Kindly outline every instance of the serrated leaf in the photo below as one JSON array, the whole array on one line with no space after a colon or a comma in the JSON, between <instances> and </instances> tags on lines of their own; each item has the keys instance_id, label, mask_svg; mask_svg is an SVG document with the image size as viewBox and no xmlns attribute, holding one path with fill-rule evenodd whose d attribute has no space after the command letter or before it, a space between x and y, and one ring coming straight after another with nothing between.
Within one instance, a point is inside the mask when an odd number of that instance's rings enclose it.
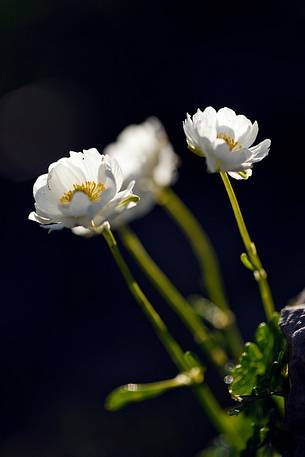
<instances>
[{"instance_id":1,"label":"serrated leaf","mask_svg":"<svg viewBox=\"0 0 305 457\"><path fill-rule=\"evenodd\" d=\"M229 390L233 398L240 398L244 396L271 394L274 392L280 392L283 386L283 367L285 364L286 341L278 325L279 315L275 314L270 322L260 324L256 331L255 338L255 342L246 343L245 347L238 364L233 369L231 373L233 380L230 385Z\"/></svg>"},{"instance_id":2,"label":"serrated leaf","mask_svg":"<svg viewBox=\"0 0 305 457\"><path fill-rule=\"evenodd\" d=\"M246 457L269 457L276 455L275 450L280 446L279 441L274 432L275 430L279 431L279 436L283 436L282 415L279 399L288 392L287 365L287 342L279 326L279 315L275 314L269 322L260 324L256 330L254 342L247 343L238 363L229 374L234 379L229 387L231 394L239 402L231 410L231 414L240 415L243 421L248 420L252 427L248 436L246 447L239 456Z\"/></svg>"}]
</instances>

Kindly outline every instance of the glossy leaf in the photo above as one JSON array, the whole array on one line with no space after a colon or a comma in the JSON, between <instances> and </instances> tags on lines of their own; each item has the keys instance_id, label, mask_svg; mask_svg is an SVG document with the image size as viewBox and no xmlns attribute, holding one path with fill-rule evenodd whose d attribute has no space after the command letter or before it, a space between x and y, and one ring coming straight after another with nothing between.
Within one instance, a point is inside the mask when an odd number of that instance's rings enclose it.
<instances>
[{"instance_id":1,"label":"glossy leaf","mask_svg":"<svg viewBox=\"0 0 305 457\"><path fill-rule=\"evenodd\" d=\"M284 369L286 362L286 341L278 325L279 315L275 314L272 320L268 323L263 323L258 326L255 336L255 342L246 343L244 350L238 363L231 372L232 380L229 390L234 399L240 399L245 396L258 396L281 392L285 382Z\"/></svg>"}]
</instances>

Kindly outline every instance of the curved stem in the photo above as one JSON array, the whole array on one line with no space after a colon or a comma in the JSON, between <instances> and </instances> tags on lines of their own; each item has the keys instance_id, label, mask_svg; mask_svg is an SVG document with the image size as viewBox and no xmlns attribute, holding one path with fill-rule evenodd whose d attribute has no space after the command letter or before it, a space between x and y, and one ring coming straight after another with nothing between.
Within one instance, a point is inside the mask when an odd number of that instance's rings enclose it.
<instances>
[{"instance_id":1,"label":"curved stem","mask_svg":"<svg viewBox=\"0 0 305 457\"><path fill-rule=\"evenodd\" d=\"M115 237L107 225L102 232L108 246L132 294L143 311L151 323L161 342L180 371L183 372L189 369L184 353L179 345L171 335L168 330L165 324L143 292L138 284L133 277L125 261L122 256L117 244ZM227 440L235 447L239 447L241 443L238 433L233 428L230 419L222 409L211 392L206 384L200 384L193 388L196 395L211 422L219 432L224 434Z\"/></svg>"},{"instance_id":2,"label":"curved stem","mask_svg":"<svg viewBox=\"0 0 305 457\"><path fill-rule=\"evenodd\" d=\"M202 272L202 279L210 299L224 310L229 308L224 292L224 287L220 272L217 258L215 252L207 235L188 208L174 192L172 189L167 188L162 190L159 196L159 201L175 221L182 230L187 238L196 256Z\"/></svg>"},{"instance_id":3,"label":"curved stem","mask_svg":"<svg viewBox=\"0 0 305 457\"><path fill-rule=\"evenodd\" d=\"M187 301L149 255L139 239L128 227L122 227L119 232L122 240L125 246L138 264L163 297L177 314L194 336L194 338L206 355L218 368L222 369L227 361L227 356L223 350L214 340L212 335Z\"/></svg>"},{"instance_id":4,"label":"curved stem","mask_svg":"<svg viewBox=\"0 0 305 457\"><path fill-rule=\"evenodd\" d=\"M126 263L121 254L113 234L109 228L104 228L102 233L119 268L128 286L130 291L136 300L140 307L151 323L160 340L166 349L172 359L177 366L182 367L184 371L186 368L185 364L184 353L178 344L170 334L165 324L143 292L138 284L133 277Z\"/></svg>"},{"instance_id":5,"label":"curved stem","mask_svg":"<svg viewBox=\"0 0 305 457\"><path fill-rule=\"evenodd\" d=\"M216 255L212 245L208 237L196 219L187 207L172 189L166 188L161 191L159 195L159 202L174 220L187 238L198 261L202 274L203 282L210 300L221 308L225 313L229 314L229 318L234 322L223 331L229 346L231 354L237 359L240 355L243 349L243 344L242 339L235 323L235 319L225 296L223 283Z\"/></svg>"},{"instance_id":6,"label":"curved stem","mask_svg":"<svg viewBox=\"0 0 305 457\"><path fill-rule=\"evenodd\" d=\"M229 178L226 172L219 172L228 195L242 239L250 261L253 266L254 276L258 284L260 293L266 316L268 320L271 318L274 311L274 304L270 288L267 280L267 276L256 250L255 244L252 242L240 209L239 205Z\"/></svg>"}]
</instances>

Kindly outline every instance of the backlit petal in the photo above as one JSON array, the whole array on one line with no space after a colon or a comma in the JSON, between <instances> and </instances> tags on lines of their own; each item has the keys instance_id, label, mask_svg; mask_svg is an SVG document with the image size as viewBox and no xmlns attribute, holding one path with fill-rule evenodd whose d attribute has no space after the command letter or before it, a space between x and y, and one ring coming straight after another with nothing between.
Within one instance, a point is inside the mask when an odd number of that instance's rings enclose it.
<instances>
[{"instance_id":1,"label":"backlit petal","mask_svg":"<svg viewBox=\"0 0 305 457\"><path fill-rule=\"evenodd\" d=\"M244 135L251 129L252 125L251 121L245 116L243 115L237 115L235 119L232 127L233 127L235 134L235 139L238 140Z\"/></svg>"},{"instance_id":2,"label":"backlit petal","mask_svg":"<svg viewBox=\"0 0 305 457\"><path fill-rule=\"evenodd\" d=\"M241 172L228 172L229 175L233 178L239 180L245 180L252 176L252 169L247 169Z\"/></svg>"},{"instance_id":3,"label":"backlit petal","mask_svg":"<svg viewBox=\"0 0 305 457\"><path fill-rule=\"evenodd\" d=\"M59 163L52 168L48 175L47 185L49 189L53 194L53 195L59 199L63 196L64 193L70 191L68 190L73 190L73 184L81 184L85 182L86 178L84 173L81 169L70 164L67 166L62 163Z\"/></svg>"},{"instance_id":4,"label":"backlit petal","mask_svg":"<svg viewBox=\"0 0 305 457\"><path fill-rule=\"evenodd\" d=\"M34 184L33 189L33 193L34 199L38 190L43 187L46 186L47 182L47 180L48 174L44 174L40 176L39 176Z\"/></svg>"},{"instance_id":5,"label":"backlit petal","mask_svg":"<svg viewBox=\"0 0 305 457\"><path fill-rule=\"evenodd\" d=\"M197 113L196 128L200 137L205 137L209 139L210 141L214 141L215 140L217 135L216 124L216 112L214 108L212 107L207 107L203 112L202 114L200 111L200 116L198 115L198 111Z\"/></svg>"},{"instance_id":6,"label":"backlit petal","mask_svg":"<svg viewBox=\"0 0 305 457\"><path fill-rule=\"evenodd\" d=\"M217 128L220 126L228 126L232 128L236 117L236 113L232 109L225 107L220 109L219 109L217 113Z\"/></svg>"},{"instance_id":7,"label":"backlit petal","mask_svg":"<svg viewBox=\"0 0 305 457\"><path fill-rule=\"evenodd\" d=\"M47 185L43 187L42 187L36 192L35 197L35 207L40 210L51 218L55 216L60 216L61 213L58 207L58 205L59 201L49 189Z\"/></svg>"},{"instance_id":8,"label":"backlit petal","mask_svg":"<svg viewBox=\"0 0 305 457\"><path fill-rule=\"evenodd\" d=\"M251 163L255 163L260 161L268 155L270 149L271 143L271 142L268 138L257 145L253 147L249 148L252 154L251 159Z\"/></svg>"},{"instance_id":9,"label":"backlit petal","mask_svg":"<svg viewBox=\"0 0 305 457\"><path fill-rule=\"evenodd\" d=\"M97 182L98 174L98 170L100 165L102 161L102 156L95 147L81 152L77 152L71 151L70 156L73 160L73 162L77 167L81 168L85 176L85 181L92 181Z\"/></svg>"},{"instance_id":10,"label":"backlit petal","mask_svg":"<svg viewBox=\"0 0 305 457\"><path fill-rule=\"evenodd\" d=\"M238 141L241 143L243 147L248 148L253 144L256 139L258 132L258 125L256 121L255 121L252 126L250 125L246 131L238 138Z\"/></svg>"}]
</instances>

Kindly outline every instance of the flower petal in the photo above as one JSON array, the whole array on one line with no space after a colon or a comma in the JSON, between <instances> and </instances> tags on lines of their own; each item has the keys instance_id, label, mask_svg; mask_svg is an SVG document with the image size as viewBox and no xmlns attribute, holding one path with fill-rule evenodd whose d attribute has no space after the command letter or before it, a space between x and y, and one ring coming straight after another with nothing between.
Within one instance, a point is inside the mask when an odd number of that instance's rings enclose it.
<instances>
[{"instance_id":1,"label":"flower petal","mask_svg":"<svg viewBox=\"0 0 305 457\"><path fill-rule=\"evenodd\" d=\"M119 192L122 186L124 178L123 173L120 166L118 162L115 158L111 158L110 156L105 156L111 168L112 173L115 181L116 187L116 192Z\"/></svg>"},{"instance_id":2,"label":"flower petal","mask_svg":"<svg viewBox=\"0 0 305 457\"><path fill-rule=\"evenodd\" d=\"M45 229L48 229L49 233L53 231L63 230L61 229L65 228L69 228L62 223L55 223L53 224L47 225L43 225L41 226Z\"/></svg>"},{"instance_id":3,"label":"flower petal","mask_svg":"<svg viewBox=\"0 0 305 457\"><path fill-rule=\"evenodd\" d=\"M213 143L207 138L200 138L199 141L199 147L202 152L203 155L201 156L205 157L208 156L210 151L213 151Z\"/></svg>"},{"instance_id":4,"label":"flower petal","mask_svg":"<svg viewBox=\"0 0 305 457\"><path fill-rule=\"evenodd\" d=\"M127 197L131 195L135 182L131 181L128 186L125 190L120 192L105 206L101 210L96 213L93 219L94 223L98 226L102 224L106 220L110 220L115 217L120 213L131 207L135 206L134 204L128 205L124 207L119 204L127 198Z\"/></svg>"},{"instance_id":5,"label":"flower petal","mask_svg":"<svg viewBox=\"0 0 305 457\"><path fill-rule=\"evenodd\" d=\"M245 116L243 115L237 115L232 126L234 130L235 134L235 139L238 140L251 129L252 125L251 121Z\"/></svg>"},{"instance_id":6,"label":"flower petal","mask_svg":"<svg viewBox=\"0 0 305 457\"><path fill-rule=\"evenodd\" d=\"M187 113L187 117L183 123L183 127L187 142L190 147L195 149L200 153L199 139L199 135L194 126L193 121L189 113Z\"/></svg>"},{"instance_id":7,"label":"flower petal","mask_svg":"<svg viewBox=\"0 0 305 457\"><path fill-rule=\"evenodd\" d=\"M72 159L74 161L75 165L79 167L83 172L85 176L85 181L92 181L97 182L98 176L98 171L102 161L102 156L96 148L91 148L87 150L83 150L83 152L78 152L70 151L70 160Z\"/></svg>"},{"instance_id":8,"label":"flower petal","mask_svg":"<svg viewBox=\"0 0 305 457\"><path fill-rule=\"evenodd\" d=\"M207 154L209 155L206 155L206 159L207 169L210 173L213 173L219 171L219 164L215 156L211 155Z\"/></svg>"},{"instance_id":9,"label":"flower petal","mask_svg":"<svg viewBox=\"0 0 305 457\"><path fill-rule=\"evenodd\" d=\"M209 105L202 113L199 109L193 117L193 121L195 124L197 130L200 137L204 137L209 139L210 141L214 141L217 135L216 124L216 112L214 108Z\"/></svg>"},{"instance_id":10,"label":"flower petal","mask_svg":"<svg viewBox=\"0 0 305 457\"><path fill-rule=\"evenodd\" d=\"M58 222L45 218L34 212L31 212L28 217L28 219L32 221L37 222L44 228L51 230L49 231L55 230L59 230L66 227L70 227L71 225L66 219L62 222Z\"/></svg>"},{"instance_id":11,"label":"flower petal","mask_svg":"<svg viewBox=\"0 0 305 457\"><path fill-rule=\"evenodd\" d=\"M223 126L219 126L217 130L217 134L218 138L224 138L224 136L227 136L234 140L236 140L236 136L235 132L233 128L225 125L221 125Z\"/></svg>"},{"instance_id":12,"label":"flower petal","mask_svg":"<svg viewBox=\"0 0 305 457\"><path fill-rule=\"evenodd\" d=\"M59 163L51 168L48 175L47 185L49 189L56 198L60 199L63 195L65 193L70 190L73 190L73 184L80 184L85 183L86 179L85 175L81 169L75 166L70 162L66 162L65 164Z\"/></svg>"},{"instance_id":13,"label":"flower petal","mask_svg":"<svg viewBox=\"0 0 305 457\"><path fill-rule=\"evenodd\" d=\"M94 236L95 234L93 231L86 228L82 226L79 226L72 228L72 232L76 235L86 237L84 238L89 238Z\"/></svg>"},{"instance_id":14,"label":"flower petal","mask_svg":"<svg viewBox=\"0 0 305 457\"><path fill-rule=\"evenodd\" d=\"M243 164L245 162L251 157L251 153L248 149L243 149L235 151L231 151L225 141L221 140L217 140L214 143L214 149L213 153L215 157L219 162L219 167L224 171L241 171L245 168Z\"/></svg>"},{"instance_id":15,"label":"flower petal","mask_svg":"<svg viewBox=\"0 0 305 457\"><path fill-rule=\"evenodd\" d=\"M34 184L33 189L33 194L35 200L35 196L38 190L43 187L46 186L47 182L48 174L44 174L40 176L39 176Z\"/></svg>"},{"instance_id":16,"label":"flower petal","mask_svg":"<svg viewBox=\"0 0 305 457\"><path fill-rule=\"evenodd\" d=\"M161 150L159 156L159 160L155 167L152 171L152 176L154 183L161 187L165 187L169 186L175 182L177 178L178 172L177 174L177 169L179 162L178 156L174 152L170 144L168 142Z\"/></svg>"},{"instance_id":17,"label":"flower petal","mask_svg":"<svg viewBox=\"0 0 305 457\"><path fill-rule=\"evenodd\" d=\"M98 182L104 183L106 189L113 188L113 195L121 189L124 177L121 169L116 159L112 158L108 155L104 155L103 158L102 163L99 168L98 175Z\"/></svg>"},{"instance_id":18,"label":"flower petal","mask_svg":"<svg viewBox=\"0 0 305 457\"><path fill-rule=\"evenodd\" d=\"M52 219L57 218L62 214L58 206L59 201L53 193L49 189L47 185L38 189L35 195L35 207L37 212L43 213L47 216Z\"/></svg>"},{"instance_id":19,"label":"flower petal","mask_svg":"<svg viewBox=\"0 0 305 457\"><path fill-rule=\"evenodd\" d=\"M236 113L232 109L226 107L220 108L217 113L217 130L219 126L227 126L231 128L232 128L236 117Z\"/></svg>"},{"instance_id":20,"label":"flower petal","mask_svg":"<svg viewBox=\"0 0 305 457\"><path fill-rule=\"evenodd\" d=\"M249 148L254 142L256 139L258 132L258 125L256 120L253 124L254 125L250 125L246 131L238 138L239 143L245 148Z\"/></svg>"},{"instance_id":21,"label":"flower petal","mask_svg":"<svg viewBox=\"0 0 305 457\"><path fill-rule=\"evenodd\" d=\"M116 195L109 203L108 207L114 207L118 205L124 200L130 196L134 187L135 183L135 182L133 179L128 185L126 189L116 194Z\"/></svg>"},{"instance_id":22,"label":"flower petal","mask_svg":"<svg viewBox=\"0 0 305 457\"><path fill-rule=\"evenodd\" d=\"M60 207L62 212L65 216L77 218L82 216L86 216L91 205L92 204L90 200L87 195L83 192L75 192L72 198L71 202L70 202L66 204L60 204Z\"/></svg>"},{"instance_id":23,"label":"flower petal","mask_svg":"<svg viewBox=\"0 0 305 457\"><path fill-rule=\"evenodd\" d=\"M228 172L229 175L233 178L239 180L246 180L250 177L252 176L252 169L249 168L241 172Z\"/></svg>"},{"instance_id":24,"label":"flower petal","mask_svg":"<svg viewBox=\"0 0 305 457\"><path fill-rule=\"evenodd\" d=\"M97 213L98 213L103 210L103 208L107 206L110 201L114 198L115 194L115 188L113 185L112 187L108 187L102 194L98 202L91 203L90 207L88 210L88 217L90 217L90 219L94 219Z\"/></svg>"},{"instance_id":25,"label":"flower petal","mask_svg":"<svg viewBox=\"0 0 305 457\"><path fill-rule=\"evenodd\" d=\"M255 146L250 148L249 150L250 150L252 154L251 159L250 158L251 163L255 163L260 161L268 155L270 148L271 144L271 140L270 139L266 139L263 141Z\"/></svg>"},{"instance_id":26,"label":"flower petal","mask_svg":"<svg viewBox=\"0 0 305 457\"><path fill-rule=\"evenodd\" d=\"M49 224L53 221L51 220L43 217L39 215L35 212L31 212L28 217L29 220L37 222L41 224Z\"/></svg>"}]
</instances>

